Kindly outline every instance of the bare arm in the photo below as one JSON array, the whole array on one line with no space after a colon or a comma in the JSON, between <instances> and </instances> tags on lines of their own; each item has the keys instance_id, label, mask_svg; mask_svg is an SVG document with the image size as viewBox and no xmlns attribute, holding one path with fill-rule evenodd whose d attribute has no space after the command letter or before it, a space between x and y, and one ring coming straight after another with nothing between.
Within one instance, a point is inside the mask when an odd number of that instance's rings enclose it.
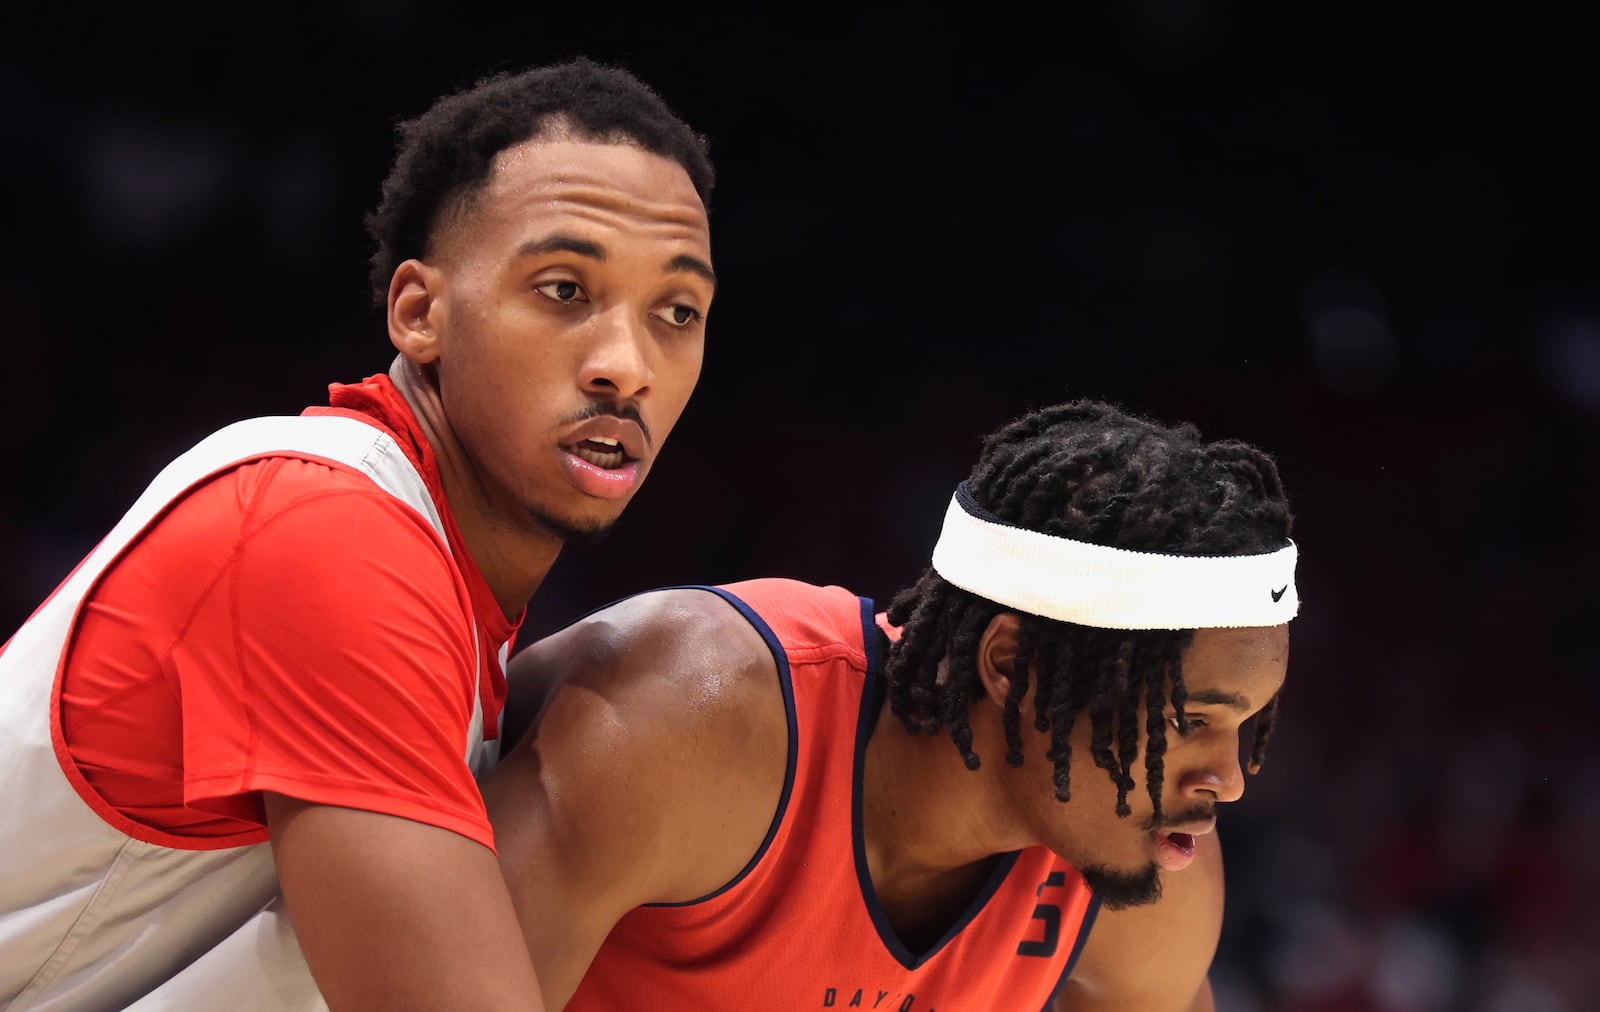
<instances>
[{"instance_id":1,"label":"bare arm","mask_svg":"<svg viewBox=\"0 0 1600 1012\"><path fill-rule=\"evenodd\" d=\"M1179 873L1163 873L1163 897L1154 905L1117 911L1101 910L1071 978L1063 986L1054 1003L1055 1012L1212 1012L1214 1004L1207 974L1220 937L1224 894L1223 866L1220 844L1215 833L1197 837L1196 861Z\"/></svg>"},{"instance_id":2,"label":"bare arm","mask_svg":"<svg viewBox=\"0 0 1600 1012\"><path fill-rule=\"evenodd\" d=\"M646 902L684 902L712 893L737 875L758 849L774 817L787 765L787 725L775 662L758 633L726 603L706 591L676 590L634 597L527 648L513 660L514 676L546 686L532 730L482 783L505 876L549 1008L560 1008L569 999L608 932L626 912Z\"/></svg>"},{"instance_id":3,"label":"bare arm","mask_svg":"<svg viewBox=\"0 0 1600 1012\"><path fill-rule=\"evenodd\" d=\"M305 802L269 792L265 797L268 826L285 903L312 974L332 1010L543 1010L531 960L517 933L515 916L493 852L478 843L450 831L388 815Z\"/></svg>"}]
</instances>

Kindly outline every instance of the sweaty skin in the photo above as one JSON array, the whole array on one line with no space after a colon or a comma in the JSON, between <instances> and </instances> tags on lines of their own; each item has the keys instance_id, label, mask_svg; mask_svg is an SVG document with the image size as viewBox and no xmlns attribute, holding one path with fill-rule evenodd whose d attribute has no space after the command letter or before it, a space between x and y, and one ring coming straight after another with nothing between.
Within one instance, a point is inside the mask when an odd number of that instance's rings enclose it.
<instances>
[{"instance_id":1,"label":"sweaty skin","mask_svg":"<svg viewBox=\"0 0 1600 1012\"><path fill-rule=\"evenodd\" d=\"M703 590L669 590L627 599L527 648L512 661L513 704L507 711L507 730L529 732L483 784L505 874L549 1008L566 1003L612 925L634 906L704 897L734 878L757 851L772 821L784 782L788 731L776 667L765 641L731 606ZM1137 872L1154 860L1149 799L1136 791L1129 819L1114 815L1115 789L1087 758L1087 722L1074 729L1073 801L1055 800L1044 736L1024 720L1026 761L1020 769L1006 765L1001 712L1016 648L1016 617L1001 614L981 639L978 661L988 696L971 705L974 746L985 762L970 772L946 736L911 736L885 706L867 747L863 783L865 844L872 883L897 934L908 940L940 936L982 885L995 854L1027 846L1045 845L1072 862ZM1158 1010L1212 1007L1206 974L1219 937L1222 911L1222 857L1214 833L1197 836L1194 861L1180 872L1162 872L1163 898L1155 905L1102 912L1057 1008ZM1191 716L1206 723L1185 737L1169 732L1165 805L1170 812L1205 808L1240 796L1239 726L1277 692L1287 664L1287 629L1201 630L1184 658L1191 692L1230 701L1193 707Z\"/></svg>"}]
</instances>

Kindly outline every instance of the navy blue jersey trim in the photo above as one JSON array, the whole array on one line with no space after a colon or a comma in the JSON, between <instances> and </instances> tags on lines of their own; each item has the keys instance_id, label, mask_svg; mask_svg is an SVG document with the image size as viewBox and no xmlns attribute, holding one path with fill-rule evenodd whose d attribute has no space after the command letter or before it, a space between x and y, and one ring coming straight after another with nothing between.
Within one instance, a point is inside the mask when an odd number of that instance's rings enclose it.
<instances>
[{"instance_id":1,"label":"navy blue jersey trim","mask_svg":"<svg viewBox=\"0 0 1600 1012\"><path fill-rule=\"evenodd\" d=\"M1091 893L1091 897L1079 927L1077 937L1062 973L1053 991L1053 996L1059 996L1062 989L1072 973L1088 939L1101 905L1099 896ZM1050 1004L1043 1007L1042 1012L1049 1012Z\"/></svg>"},{"instance_id":2,"label":"navy blue jersey trim","mask_svg":"<svg viewBox=\"0 0 1600 1012\"><path fill-rule=\"evenodd\" d=\"M762 636L774 658L784 701L788 733L787 757L785 778L779 801L765 837L753 856L735 877L714 891L698 898L686 901L644 904L650 907L686 907L710 901L722 895L742 882L766 855L786 815L796 774L798 745L797 719L791 674L786 653L779 639L767 623L743 600L718 586L686 585L662 589L693 589L709 591L722 598L737 610Z\"/></svg>"},{"instance_id":3,"label":"navy blue jersey trim","mask_svg":"<svg viewBox=\"0 0 1600 1012\"><path fill-rule=\"evenodd\" d=\"M863 778L865 751L887 695L887 683L882 674L888 640L877 627L872 599L861 598L863 638L868 664L858 719L853 765L852 808L852 840L858 884L865 905L885 949L907 970L916 970L933 958L979 914L1002 885L1020 855L1020 850L1003 854L985 885L960 918L925 952L915 955L905 945L893 929L873 887L866 857L863 827Z\"/></svg>"}]
</instances>

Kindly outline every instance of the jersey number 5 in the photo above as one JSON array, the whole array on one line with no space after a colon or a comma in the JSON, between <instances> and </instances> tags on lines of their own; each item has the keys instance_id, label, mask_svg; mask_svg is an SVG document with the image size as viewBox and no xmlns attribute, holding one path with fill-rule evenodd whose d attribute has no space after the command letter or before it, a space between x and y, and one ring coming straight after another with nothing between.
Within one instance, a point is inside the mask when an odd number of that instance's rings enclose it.
<instances>
[{"instance_id":1,"label":"jersey number 5","mask_svg":"<svg viewBox=\"0 0 1600 1012\"><path fill-rule=\"evenodd\" d=\"M1055 953L1059 942L1061 926L1061 909L1057 904L1039 903L1034 909L1031 919L1043 922L1043 938L1036 940L1029 939L1021 942L1017 948L1018 955L1048 957ZM1045 889L1065 885L1064 872L1054 870L1036 890L1036 897L1041 896Z\"/></svg>"}]
</instances>

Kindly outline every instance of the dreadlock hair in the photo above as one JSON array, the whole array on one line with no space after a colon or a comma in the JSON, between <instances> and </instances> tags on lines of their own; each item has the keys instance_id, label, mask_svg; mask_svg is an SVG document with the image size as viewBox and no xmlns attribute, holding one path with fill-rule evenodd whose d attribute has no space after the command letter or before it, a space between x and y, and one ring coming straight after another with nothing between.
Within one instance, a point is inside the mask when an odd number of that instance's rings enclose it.
<instances>
[{"instance_id":1,"label":"dreadlock hair","mask_svg":"<svg viewBox=\"0 0 1600 1012\"><path fill-rule=\"evenodd\" d=\"M1006 523L1054 536L1139 551L1212 556L1258 554L1282 548L1289 536L1292 516L1274 461L1265 452L1239 441L1204 442L1193 425L1165 426L1096 401L1081 400L1037 410L1002 427L986 439L967 486L979 504ZM1117 815L1128 816L1141 723L1145 737L1145 781L1157 818L1161 818L1168 693L1182 725L1186 693L1181 660L1194 631L1133 631L1102 629L1020 613L1018 651L1002 718L1010 766L1023 764L1020 706L1031 681L1036 685L1033 720L1037 730L1049 733L1056 797L1070 801L1070 732L1081 714L1091 721L1091 757L1118 788ZM889 605L888 619L903 629L886 662L891 708L911 733L932 734L945 727L971 770L979 767L968 719L969 703L985 693L975 665L980 638L995 614L1012 610L949 584L930 567ZM1258 713L1249 772L1260 769L1279 705L1277 696Z\"/></svg>"},{"instance_id":2,"label":"dreadlock hair","mask_svg":"<svg viewBox=\"0 0 1600 1012\"><path fill-rule=\"evenodd\" d=\"M680 120L651 88L625 70L582 59L485 77L472 87L438 100L426 113L397 125L398 152L383 186L380 204L364 220L376 247L368 279L376 302L384 305L395 268L406 259L425 257L445 215L463 207L488 181L496 155L550 130L564 128L580 139L602 143L628 143L674 161L685 169L703 204L709 208L714 176L706 139Z\"/></svg>"}]
</instances>

